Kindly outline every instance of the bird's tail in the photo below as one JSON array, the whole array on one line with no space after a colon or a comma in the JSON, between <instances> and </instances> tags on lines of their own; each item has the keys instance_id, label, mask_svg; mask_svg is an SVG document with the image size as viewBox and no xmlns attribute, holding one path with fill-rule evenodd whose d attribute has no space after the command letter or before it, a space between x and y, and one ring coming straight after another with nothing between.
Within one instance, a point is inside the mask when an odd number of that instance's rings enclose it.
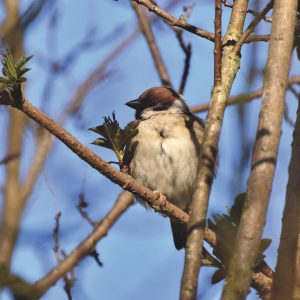
<instances>
[{"instance_id":1,"label":"bird's tail","mask_svg":"<svg viewBox=\"0 0 300 300\"><path fill-rule=\"evenodd\" d=\"M179 250L185 247L187 238L187 228L186 224L180 223L176 221L171 220L171 225L173 236L174 243L177 250Z\"/></svg>"}]
</instances>

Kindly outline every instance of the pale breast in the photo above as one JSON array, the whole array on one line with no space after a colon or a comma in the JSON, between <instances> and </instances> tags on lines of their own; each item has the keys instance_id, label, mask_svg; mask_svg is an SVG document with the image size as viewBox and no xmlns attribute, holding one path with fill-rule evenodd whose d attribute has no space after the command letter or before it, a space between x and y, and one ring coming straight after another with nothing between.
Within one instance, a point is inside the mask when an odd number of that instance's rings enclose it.
<instances>
[{"instance_id":1,"label":"pale breast","mask_svg":"<svg viewBox=\"0 0 300 300\"><path fill-rule=\"evenodd\" d=\"M169 201L181 208L186 209L191 199L196 177L199 157L199 153L203 136L203 132L201 124L196 121L189 123L189 119L181 115L161 115L155 116L150 119L141 121L138 127L138 134L131 140L130 147L134 148L133 156L129 166L130 174L142 184L146 186L152 190L156 190L166 195Z\"/></svg>"}]
</instances>

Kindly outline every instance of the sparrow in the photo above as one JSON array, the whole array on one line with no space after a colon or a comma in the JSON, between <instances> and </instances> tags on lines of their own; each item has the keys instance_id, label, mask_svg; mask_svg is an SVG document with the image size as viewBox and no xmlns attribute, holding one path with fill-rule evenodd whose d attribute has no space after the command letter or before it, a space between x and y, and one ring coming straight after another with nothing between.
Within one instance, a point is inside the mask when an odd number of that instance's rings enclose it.
<instances>
[{"instance_id":1,"label":"sparrow","mask_svg":"<svg viewBox=\"0 0 300 300\"><path fill-rule=\"evenodd\" d=\"M167 87L153 87L143 92L137 99L127 102L126 105L135 110L135 117L138 123L137 128L138 132L129 142L125 150L124 161L128 166L130 175L144 186L154 191L158 191L166 196L168 201L185 211L189 213L189 208L195 186L202 142L204 133L204 121L192 114L182 96L172 89ZM179 250L185 247L187 236L187 228L186 224L171 220L171 225L175 247ZM147 204L141 199L136 199L147 208Z\"/></svg>"}]
</instances>

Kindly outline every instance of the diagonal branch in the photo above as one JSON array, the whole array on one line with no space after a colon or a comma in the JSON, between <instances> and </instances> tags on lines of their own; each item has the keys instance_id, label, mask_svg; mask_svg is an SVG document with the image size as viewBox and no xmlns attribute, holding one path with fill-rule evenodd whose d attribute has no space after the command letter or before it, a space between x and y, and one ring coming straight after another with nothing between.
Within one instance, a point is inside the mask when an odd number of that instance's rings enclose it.
<instances>
[{"instance_id":1,"label":"diagonal branch","mask_svg":"<svg viewBox=\"0 0 300 300\"><path fill-rule=\"evenodd\" d=\"M88 237L83 240L72 252L69 256L62 261L59 265L51 270L42 278L38 281L34 285L40 293L37 298L39 298L54 284L61 278L69 272L88 254L92 251L98 241L102 238L106 236L109 230L112 226L127 209L134 203L132 194L128 192L122 192L119 196L115 204L105 217L101 220Z\"/></svg>"},{"instance_id":2,"label":"diagonal branch","mask_svg":"<svg viewBox=\"0 0 300 300\"><path fill-rule=\"evenodd\" d=\"M243 44L244 43L245 43L248 38L258 24L265 16L273 6L274 0L271 0L263 9L260 13L256 15L255 19L251 22L247 28L243 33L240 39L239 40L236 44L233 50L237 54L240 50Z\"/></svg>"},{"instance_id":3,"label":"diagonal branch","mask_svg":"<svg viewBox=\"0 0 300 300\"><path fill-rule=\"evenodd\" d=\"M113 182L117 184L125 190L127 190L143 198L154 210L164 214L180 222L188 222L188 214L184 212L174 205L167 201L165 196L159 193L150 190L144 187L130 176L115 169L108 163L103 160L81 143L73 136L45 114L32 105L27 101L23 99L14 100L9 94L9 99L0 96L1 104L7 104L7 101L13 101L14 103L18 103L17 108L50 132L59 139L71 150L78 156L92 167L94 168ZM11 105L15 105L12 102Z\"/></svg>"},{"instance_id":4,"label":"diagonal branch","mask_svg":"<svg viewBox=\"0 0 300 300\"><path fill-rule=\"evenodd\" d=\"M132 8L133 8L137 16L140 27L143 34L147 42L154 62L160 78L160 80L163 86L167 86L172 87L172 84L165 65L161 55L156 41L153 33L151 27L150 21L149 21L147 16L142 7L138 5L135 1L131 1Z\"/></svg>"},{"instance_id":5,"label":"diagonal branch","mask_svg":"<svg viewBox=\"0 0 300 300\"><path fill-rule=\"evenodd\" d=\"M162 18L166 21L172 26L178 27L184 29L184 30L214 42L215 38L214 34L205 30L199 28L195 26L188 23L185 19L186 18L180 18L178 19L171 15L167 12L156 5L151 1L149 0L132 0L148 8L148 10L156 14ZM266 35L257 35L255 36L251 36L246 40L247 44L248 42L259 41L268 41L270 36Z\"/></svg>"}]
</instances>

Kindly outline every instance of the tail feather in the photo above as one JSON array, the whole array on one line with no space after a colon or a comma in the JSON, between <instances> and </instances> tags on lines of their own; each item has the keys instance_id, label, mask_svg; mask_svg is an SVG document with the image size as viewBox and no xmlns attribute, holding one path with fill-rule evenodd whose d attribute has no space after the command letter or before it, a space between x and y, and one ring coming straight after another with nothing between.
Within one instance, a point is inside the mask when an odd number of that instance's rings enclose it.
<instances>
[{"instance_id":1,"label":"tail feather","mask_svg":"<svg viewBox=\"0 0 300 300\"><path fill-rule=\"evenodd\" d=\"M187 238L187 228L186 224L181 223L171 220L171 225L173 236L174 243L177 250L179 250L185 247Z\"/></svg>"}]
</instances>

